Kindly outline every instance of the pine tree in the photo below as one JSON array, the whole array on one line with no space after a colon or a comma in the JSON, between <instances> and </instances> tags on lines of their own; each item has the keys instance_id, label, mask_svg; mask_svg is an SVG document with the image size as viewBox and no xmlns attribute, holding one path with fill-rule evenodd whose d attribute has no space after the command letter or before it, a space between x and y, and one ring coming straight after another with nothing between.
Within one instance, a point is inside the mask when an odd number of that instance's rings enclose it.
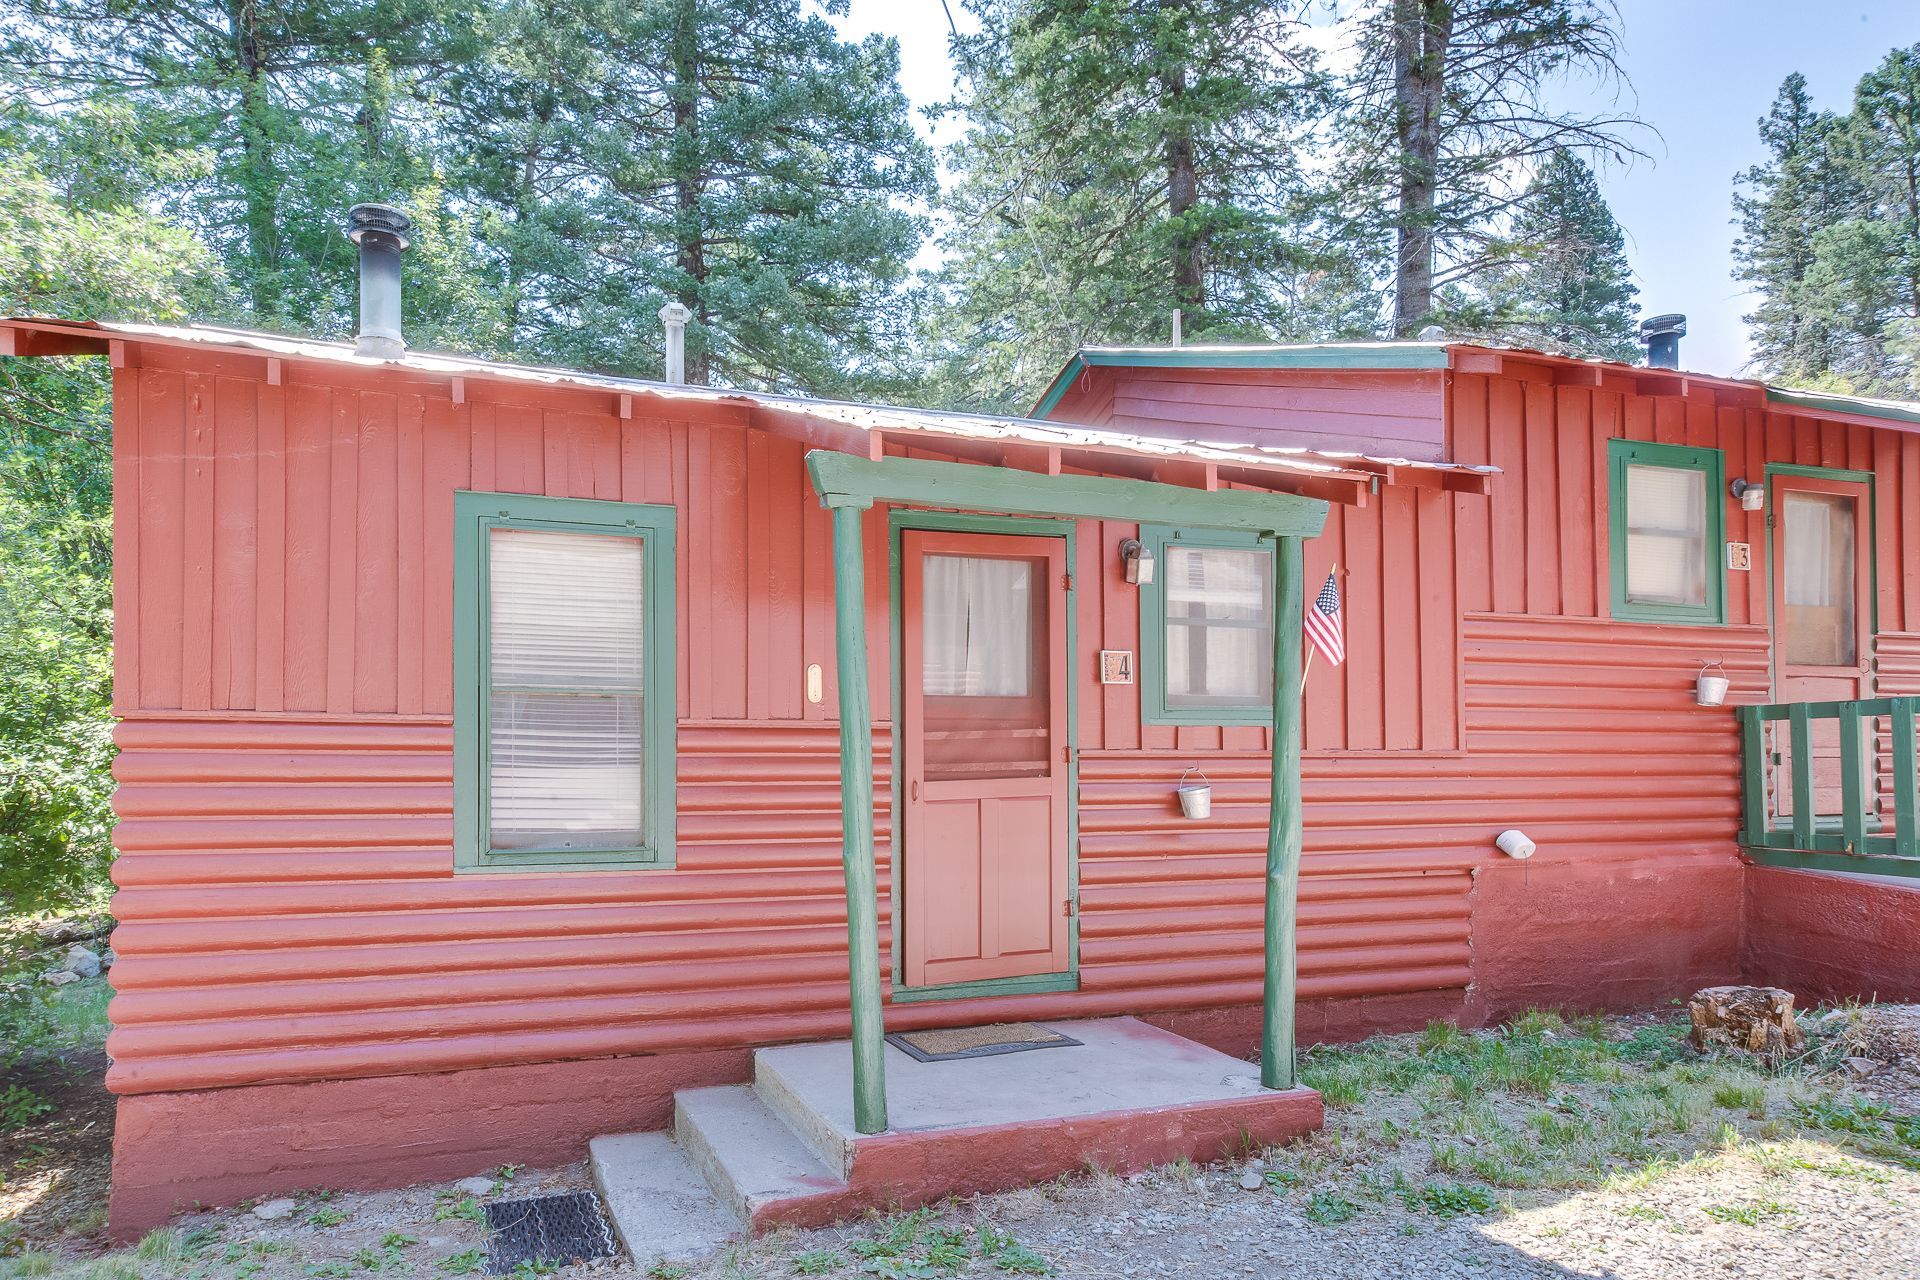
<instances>
[{"instance_id":1,"label":"pine tree","mask_svg":"<svg viewBox=\"0 0 1920 1280\"><path fill-rule=\"evenodd\" d=\"M689 307L688 380L841 394L889 385L904 354L906 264L919 247L922 228L909 206L932 196L933 164L898 86L898 51L892 40L841 41L825 15L795 0L650 0L627 6L592 0L514 0L487 17L482 58L453 72L442 91L455 119L471 194L506 251L517 347L536 358L597 369L656 373L660 366L660 305L674 299Z\"/></svg>"},{"instance_id":2,"label":"pine tree","mask_svg":"<svg viewBox=\"0 0 1920 1280\"><path fill-rule=\"evenodd\" d=\"M0 8L0 66L55 112L52 128L124 105L152 145L177 161L152 194L157 203L218 253L234 285L236 308L227 318L262 327L337 336L352 331L354 250L342 232L346 208L364 199L401 203L415 215L418 244L437 269L408 301L409 328L416 340L485 351L498 347L496 290L461 218L448 206L435 172L433 119L419 90L456 32L471 26L465 0L323 0L293 5L194 0L10 0Z\"/></svg>"},{"instance_id":3,"label":"pine tree","mask_svg":"<svg viewBox=\"0 0 1920 1280\"><path fill-rule=\"evenodd\" d=\"M1740 231L1735 243L1736 278L1753 286L1760 299L1746 319L1754 349L1753 363L1765 376L1810 381L1830 377L1841 363L1839 333L1808 279L1815 266L1815 239L1822 230L1848 221L1861 211L1866 194L1842 151L1845 118L1814 108L1804 75L1788 75L1767 116L1759 122L1759 133L1770 158L1738 175L1734 206Z\"/></svg>"},{"instance_id":4,"label":"pine tree","mask_svg":"<svg viewBox=\"0 0 1920 1280\"><path fill-rule=\"evenodd\" d=\"M946 263L930 306L929 337L946 363L936 396L966 402L1020 408L1071 351L1083 343L1167 341L1176 308L1189 337L1210 339L1307 337L1374 323L1374 298L1342 249L1315 226L1298 147L1327 102L1327 88L1289 7L1266 0L1172 0L1147 6L1122 0L969 0L980 33L954 40L969 131L949 160L957 179L944 202Z\"/></svg>"},{"instance_id":5,"label":"pine tree","mask_svg":"<svg viewBox=\"0 0 1920 1280\"><path fill-rule=\"evenodd\" d=\"M1566 76L1584 73L1603 80L1620 80L1614 12L1603 0L1370 0L1358 17L1362 58L1351 83L1341 166L1352 238L1369 242L1390 262L1394 300L1392 334L1413 337L1434 318L1437 296L1451 286L1467 286L1506 266L1501 226L1523 196L1511 176L1566 150L1618 156L1634 153L1624 130L1638 122L1622 114L1576 114L1553 107L1550 89Z\"/></svg>"},{"instance_id":6,"label":"pine tree","mask_svg":"<svg viewBox=\"0 0 1920 1280\"><path fill-rule=\"evenodd\" d=\"M1518 262L1495 278L1488 292L1493 330L1505 338L1549 350L1630 362L1638 358L1636 290L1625 254L1625 241L1590 167L1570 152L1558 152L1538 171L1523 197L1509 235Z\"/></svg>"}]
</instances>

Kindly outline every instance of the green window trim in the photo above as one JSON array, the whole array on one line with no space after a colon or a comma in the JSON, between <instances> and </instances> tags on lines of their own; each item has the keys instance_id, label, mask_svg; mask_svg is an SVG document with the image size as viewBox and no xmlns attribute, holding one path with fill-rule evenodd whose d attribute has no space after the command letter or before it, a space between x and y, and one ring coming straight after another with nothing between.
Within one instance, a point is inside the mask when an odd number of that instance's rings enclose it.
<instances>
[{"instance_id":1,"label":"green window trim","mask_svg":"<svg viewBox=\"0 0 1920 1280\"><path fill-rule=\"evenodd\" d=\"M675 862L677 685L675 585L674 580L676 511L673 507L596 500L456 491L454 553L454 864L455 872L668 869ZM644 841L640 848L584 851L494 850L490 848L489 776L488 532L501 527L642 538L644 774L642 785Z\"/></svg>"},{"instance_id":2,"label":"green window trim","mask_svg":"<svg viewBox=\"0 0 1920 1280\"><path fill-rule=\"evenodd\" d=\"M1257 696L1244 705L1186 706L1169 707L1166 694L1166 624L1164 591L1167 547L1176 544L1203 548L1260 551L1271 557L1274 543L1258 534L1225 530L1142 524L1138 535L1145 549L1151 553L1157 566L1153 581L1138 588L1140 600L1140 660L1138 669L1142 692L1142 720L1147 724L1205 726L1251 725L1271 727L1273 714L1271 694Z\"/></svg>"},{"instance_id":3,"label":"green window trim","mask_svg":"<svg viewBox=\"0 0 1920 1280\"><path fill-rule=\"evenodd\" d=\"M1609 442L1609 574L1611 581L1611 616L1617 619L1692 625L1725 625L1727 618L1725 553L1726 487L1723 451L1715 448L1665 444L1612 438ZM1705 602L1699 605L1641 602L1627 600L1627 469L1631 464L1699 471L1705 482Z\"/></svg>"}]
</instances>

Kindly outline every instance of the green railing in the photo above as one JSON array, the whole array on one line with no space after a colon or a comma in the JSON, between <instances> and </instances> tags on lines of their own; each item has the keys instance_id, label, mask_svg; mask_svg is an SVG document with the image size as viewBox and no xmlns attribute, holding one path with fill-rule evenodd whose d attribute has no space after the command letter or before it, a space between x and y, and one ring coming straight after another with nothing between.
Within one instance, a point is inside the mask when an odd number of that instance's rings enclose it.
<instances>
[{"instance_id":1,"label":"green railing","mask_svg":"<svg viewBox=\"0 0 1920 1280\"><path fill-rule=\"evenodd\" d=\"M1916 768L1915 726L1920 697L1891 697L1844 701L1777 704L1737 707L1742 740L1743 790L1740 841L1753 859L1766 864L1874 874L1920 875L1920 769Z\"/></svg>"}]
</instances>

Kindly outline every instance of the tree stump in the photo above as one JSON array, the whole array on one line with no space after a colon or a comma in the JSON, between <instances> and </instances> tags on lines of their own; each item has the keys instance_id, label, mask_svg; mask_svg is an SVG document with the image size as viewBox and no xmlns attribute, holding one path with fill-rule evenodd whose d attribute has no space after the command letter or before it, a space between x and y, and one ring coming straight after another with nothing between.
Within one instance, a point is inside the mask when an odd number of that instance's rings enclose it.
<instances>
[{"instance_id":1,"label":"tree stump","mask_svg":"<svg viewBox=\"0 0 1920 1280\"><path fill-rule=\"evenodd\" d=\"M1690 1042L1698 1052L1723 1049L1755 1055L1771 1064L1804 1047L1805 1037L1796 1024L1793 993L1774 987L1720 986L1703 989L1692 995L1689 1004L1692 1026Z\"/></svg>"}]
</instances>

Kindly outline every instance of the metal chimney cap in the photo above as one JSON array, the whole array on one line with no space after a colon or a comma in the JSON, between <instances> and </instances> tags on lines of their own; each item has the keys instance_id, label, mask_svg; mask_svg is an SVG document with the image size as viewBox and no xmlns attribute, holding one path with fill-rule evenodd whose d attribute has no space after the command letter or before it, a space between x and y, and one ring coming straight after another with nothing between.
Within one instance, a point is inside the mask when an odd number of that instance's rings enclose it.
<instances>
[{"instance_id":1,"label":"metal chimney cap","mask_svg":"<svg viewBox=\"0 0 1920 1280\"><path fill-rule=\"evenodd\" d=\"M671 301L660 308L659 315L663 322L669 325L685 325L691 318L693 313L690 308L677 301Z\"/></svg>"},{"instance_id":2,"label":"metal chimney cap","mask_svg":"<svg viewBox=\"0 0 1920 1280\"><path fill-rule=\"evenodd\" d=\"M375 237L375 246L403 250L409 246L413 225L407 214L396 207L377 203L361 203L353 206L348 212L346 234L357 246L370 236Z\"/></svg>"},{"instance_id":3,"label":"metal chimney cap","mask_svg":"<svg viewBox=\"0 0 1920 1280\"><path fill-rule=\"evenodd\" d=\"M1639 327L1639 332L1642 342L1655 336L1670 335L1677 337L1685 336L1687 332L1687 317L1681 313L1667 313L1646 318Z\"/></svg>"}]
</instances>

